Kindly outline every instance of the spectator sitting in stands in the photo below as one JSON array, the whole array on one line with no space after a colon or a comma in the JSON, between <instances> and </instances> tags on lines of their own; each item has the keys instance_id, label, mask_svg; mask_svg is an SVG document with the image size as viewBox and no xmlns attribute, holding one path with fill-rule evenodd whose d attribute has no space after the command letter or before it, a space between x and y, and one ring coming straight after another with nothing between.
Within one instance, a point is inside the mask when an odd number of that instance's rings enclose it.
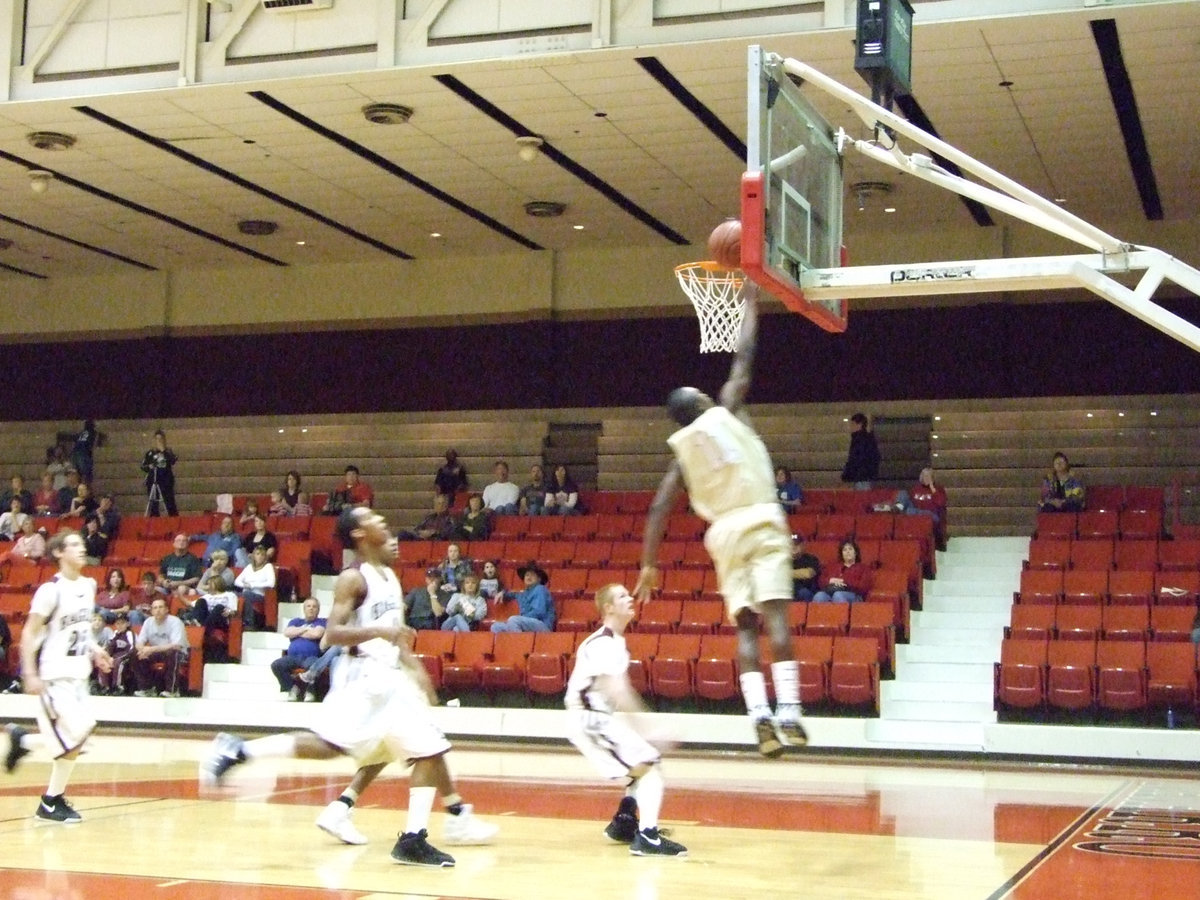
<instances>
[{"instance_id":1,"label":"spectator sitting in stands","mask_svg":"<svg viewBox=\"0 0 1200 900\"><path fill-rule=\"evenodd\" d=\"M291 619L283 633L290 640L286 653L272 661L270 667L277 680L281 692L289 692L289 701L300 701L306 696L305 686L296 682L293 673L297 668L309 669L322 655L321 644L328 620L319 616L319 604L315 598L309 597L302 605L303 616Z\"/></svg>"},{"instance_id":2,"label":"spectator sitting in stands","mask_svg":"<svg viewBox=\"0 0 1200 900\"><path fill-rule=\"evenodd\" d=\"M253 630L258 624L256 605L264 604L267 590L276 588L276 569L268 559L266 548L262 544L253 548L249 565L241 570L235 578L235 587L238 588L244 601L243 622L246 630Z\"/></svg>"},{"instance_id":3,"label":"spectator sitting in stands","mask_svg":"<svg viewBox=\"0 0 1200 900\"><path fill-rule=\"evenodd\" d=\"M1083 484L1072 472L1068 458L1061 452L1056 452L1052 460L1052 469L1043 480L1039 510L1043 512L1079 512L1085 508L1085 489Z\"/></svg>"},{"instance_id":4,"label":"spectator sitting in stands","mask_svg":"<svg viewBox=\"0 0 1200 900\"><path fill-rule=\"evenodd\" d=\"M878 478L880 462L880 454L870 418L863 413L857 412L850 418L851 438L848 454L841 478L842 482L852 482L856 490L870 490L872 482Z\"/></svg>"},{"instance_id":5,"label":"spectator sitting in stands","mask_svg":"<svg viewBox=\"0 0 1200 900\"><path fill-rule=\"evenodd\" d=\"M58 492L53 486L53 475L46 471L41 477L41 486L34 496L34 510L36 516L55 516L61 514Z\"/></svg>"},{"instance_id":6,"label":"spectator sitting in stands","mask_svg":"<svg viewBox=\"0 0 1200 900\"><path fill-rule=\"evenodd\" d=\"M46 553L46 535L44 529L34 530L34 520L27 516L23 523L21 533L10 550L0 555L0 564L8 563L13 559L24 559L30 562L36 562L44 557Z\"/></svg>"},{"instance_id":7,"label":"spectator sitting in stands","mask_svg":"<svg viewBox=\"0 0 1200 900\"><path fill-rule=\"evenodd\" d=\"M33 495L25 489L22 476L18 474L12 476L9 489L0 495L0 509L8 510L13 499L18 499L21 504L20 511L28 515L32 515L34 511Z\"/></svg>"},{"instance_id":8,"label":"spectator sitting in stands","mask_svg":"<svg viewBox=\"0 0 1200 900\"><path fill-rule=\"evenodd\" d=\"M289 508L287 515L297 515L295 508L300 499L302 475L294 469L286 472L284 486L279 492L283 501Z\"/></svg>"},{"instance_id":9,"label":"spectator sitting in stands","mask_svg":"<svg viewBox=\"0 0 1200 900\"><path fill-rule=\"evenodd\" d=\"M277 490L271 492L270 497L271 502L268 511L269 516L287 517L293 515L293 508L285 502L282 492Z\"/></svg>"},{"instance_id":10,"label":"spectator sitting in stands","mask_svg":"<svg viewBox=\"0 0 1200 900\"><path fill-rule=\"evenodd\" d=\"M480 592L486 599L491 600L501 593L501 586L498 574L498 565L496 561L490 560L484 562L479 587Z\"/></svg>"},{"instance_id":11,"label":"spectator sitting in stands","mask_svg":"<svg viewBox=\"0 0 1200 900\"><path fill-rule=\"evenodd\" d=\"M452 595L445 609L446 617L441 626L442 631L471 631L475 625L483 620L487 613L487 600L479 591L479 576L471 572L462 577L462 589Z\"/></svg>"},{"instance_id":12,"label":"spectator sitting in stands","mask_svg":"<svg viewBox=\"0 0 1200 900\"><path fill-rule=\"evenodd\" d=\"M83 536L85 551L86 564L92 566L98 566L107 555L109 541L99 530L99 521L94 514L86 517Z\"/></svg>"},{"instance_id":13,"label":"spectator sitting in stands","mask_svg":"<svg viewBox=\"0 0 1200 900\"><path fill-rule=\"evenodd\" d=\"M76 488L76 495L72 500L65 512L61 514L60 518L73 517L85 518L95 513L100 503L92 495L90 485L81 481Z\"/></svg>"},{"instance_id":14,"label":"spectator sitting in stands","mask_svg":"<svg viewBox=\"0 0 1200 900\"><path fill-rule=\"evenodd\" d=\"M436 567L440 577L441 585L439 589L443 606L452 594L458 591L464 577L472 572L474 568L472 561L461 556L461 547L456 543L450 543L447 548L447 557Z\"/></svg>"},{"instance_id":15,"label":"spectator sitting in stands","mask_svg":"<svg viewBox=\"0 0 1200 900\"><path fill-rule=\"evenodd\" d=\"M504 460L498 460L494 466L496 480L484 488L482 496L485 508L495 515L512 515L517 513L520 490L518 486L509 480L509 466Z\"/></svg>"},{"instance_id":16,"label":"spectator sitting in stands","mask_svg":"<svg viewBox=\"0 0 1200 900\"><path fill-rule=\"evenodd\" d=\"M778 466L775 471L776 490L777 496L785 514L795 512L803 503L803 492L794 479L789 469L783 466Z\"/></svg>"},{"instance_id":17,"label":"spectator sitting in stands","mask_svg":"<svg viewBox=\"0 0 1200 900\"><path fill-rule=\"evenodd\" d=\"M548 487L543 467L539 464L535 464L531 467L529 483L521 488L518 501L518 514L535 516L543 513Z\"/></svg>"},{"instance_id":18,"label":"spectator sitting in stands","mask_svg":"<svg viewBox=\"0 0 1200 900\"><path fill-rule=\"evenodd\" d=\"M6 510L0 516L0 540L11 541L21 534L24 524L27 520L31 521L31 516L22 511L21 500L17 497L12 497Z\"/></svg>"},{"instance_id":19,"label":"spectator sitting in stands","mask_svg":"<svg viewBox=\"0 0 1200 900\"><path fill-rule=\"evenodd\" d=\"M458 525L449 510L448 498L441 494L435 494L432 512L423 519L413 530L400 532L397 536L399 540L452 540Z\"/></svg>"},{"instance_id":20,"label":"spectator sitting in stands","mask_svg":"<svg viewBox=\"0 0 1200 900\"><path fill-rule=\"evenodd\" d=\"M46 465L43 473L51 475L53 489L58 492L67 486L67 476L68 466L66 462L66 454L64 449L59 443L46 448Z\"/></svg>"},{"instance_id":21,"label":"spectator sitting in stands","mask_svg":"<svg viewBox=\"0 0 1200 900\"><path fill-rule=\"evenodd\" d=\"M555 469L553 475L548 483L543 512L546 515L577 515L586 512L579 502L579 488L569 474L565 465L559 464Z\"/></svg>"},{"instance_id":22,"label":"spectator sitting in stands","mask_svg":"<svg viewBox=\"0 0 1200 900\"><path fill-rule=\"evenodd\" d=\"M485 540L490 534L490 518L483 506L482 496L473 492L468 498L467 507L457 527L457 532L460 537L469 540Z\"/></svg>"},{"instance_id":23,"label":"spectator sitting in stands","mask_svg":"<svg viewBox=\"0 0 1200 900\"><path fill-rule=\"evenodd\" d=\"M555 623L555 608L547 586L550 576L532 561L526 566L518 569L518 574L523 580L526 588L519 593L509 592L502 592L501 596L506 599L516 599L518 603L518 613L503 622L494 622L491 628L492 633L511 632L527 632L552 631Z\"/></svg>"},{"instance_id":24,"label":"spectator sitting in stands","mask_svg":"<svg viewBox=\"0 0 1200 900\"><path fill-rule=\"evenodd\" d=\"M121 516L115 507L113 495L109 493L104 493L98 499L98 504L95 514L99 522L99 530L110 542L118 536L121 520Z\"/></svg>"},{"instance_id":25,"label":"spectator sitting in stands","mask_svg":"<svg viewBox=\"0 0 1200 900\"><path fill-rule=\"evenodd\" d=\"M249 555L243 547L241 537L235 532L232 516L224 516L221 521L217 530L208 535L199 534L191 536L191 541L206 540L206 545L203 555L203 561L205 565L211 565L216 550L224 551L228 561L240 568L248 564Z\"/></svg>"},{"instance_id":26,"label":"spectator sitting in stands","mask_svg":"<svg viewBox=\"0 0 1200 900\"><path fill-rule=\"evenodd\" d=\"M134 676L137 687L134 696L179 696L180 671L188 655L188 644L183 624L179 618L168 613L168 606L166 597L157 597L151 604L151 617L144 622L138 634L135 644ZM155 662L165 662L161 672L155 670Z\"/></svg>"},{"instance_id":27,"label":"spectator sitting in stands","mask_svg":"<svg viewBox=\"0 0 1200 900\"><path fill-rule=\"evenodd\" d=\"M453 447L445 452L445 463L436 470L434 481L435 491L447 497L452 508L457 492L468 488L468 475L462 464L458 462L457 452Z\"/></svg>"},{"instance_id":28,"label":"spectator sitting in stands","mask_svg":"<svg viewBox=\"0 0 1200 900\"><path fill-rule=\"evenodd\" d=\"M252 555L254 550L260 546L265 549L268 560L273 562L277 554L278 542L276 536L267 529L266 518L260 514L255 516L253 526L254 530L246 535L242 540L242 544L247 555Z\"/></svg>"},{"instance_id":29,"label":"spectator sitting in stands","mask_svg":"<svg viewBox=\"0 0 1200 900\"><path fill-rule=\"evenodd\" d=\"M118 615L124 615L132 622L132 616L137 615L137 625L146 619L144 615L134 610L131 604L131 597L124 573L120 568L113 567L107 571L104 582L97 592L95 600L97 610L103 615L109 624L114 623Z\"/></svg>"},{"instance_id":30,"label":"spectator sitting in stands","mask_svg":"<svg viewBox=\"0 0 1200 900\"><path fill-rule=\"evenodd\" d=\"M293 515L298 518L310 518L313 514L313 509L309 502L308 494L301 490L297 495L297 501L293 509Z\"/></svg>"},{"instance_id":31,"label":"spectator sitting in stands","mask_svg":"<svg viewBox=\"0 0 1200 900\"><path fill-rule=\"evenodd\" d=\"M820 561L816 556L805 551L805 539L803 535L798 535L793 537L793 548L792 565L794 600L804 602L812 601L818 589L820 574Z\"/></svg>"},{"instance_id":32,"label":"spectator sitting in stands","mask_svg":"<svg viewBox=\"0 0 1200 900\"><path fill-rule=\"evenodd\" d=\"M241 528L249 525L253 525L254 521L260 514L257 501L251 498L247 500L244 508L238 522L238 527Z\"/></svg>"},{"instance_id":33,"label":"spectator sitting in stands","mask_svg":"<svg viewBox=\"0 0 1200 900\"><path fill-rule=\"evenodd\" d=\"M135 615L140 618L136 625L143 623L151 614L153 600L163 595L164 591L159 588L155 574L151 572L144 572L141 577L137 586L130 588L131 622L133 624Z\"/></svg>"},{"instance_id":34,"label":"spectator sitting in stands","mask_svg":"<svg viewBox=\"0 0 1200 900\"><path fill-rule=\"evenodd\" d=\"M192 614L196 621L204 625L204 635L203 644L206 662L229 662L229 638L230 622L238 611L239 600L235 590L235 579L232 570L228 567L229 557L225 551L218 549L213 552L210 566L201 577L197 588L198 594L192 605ZM214 632L223 632L224 638L218 638Z\"/></svg>"},{"instance_id":35,"label":"spectator sitting in stands","mask_svg":"<svg viewBox=\"0 0 1200 900\"><path fill-rule=\"evenodd\" d=\"M98 611L93 611L91 622L91 640L97 646L105 648L114 635L114 630L108 626L102 613ZM89 687L92 694L102 693L102 682L100 678L100 670L94 660L92 670L89 680Z\"/></svg>"},{"instance_id":36,"label":"spectator sitting in stands","mask_svg":"<svg viewBox=\"0 0 1200 900\"><path fill-rule=\"evenodd\" d=\"M176 594L182 598L195 589L204 570L201 560L188 551L188 535L178 533L173 540L173 552L162 558L159 568L158 586L165 594Z\"/></svg>"},{"instance_id":37,"label":"spectator sitting in stands","mask_svg":"<svg viewBox=\"0 0 1200 900\"><path fill-rule=\"evenodd\" d=\"M72 468L68 468L66 472L67 483L63 488L59 489L58 494L59 507L60 511L59 516L67 514L78 494L78 489L81 482L79 474Z\"/></svg>"},{"instance_id":38,"label":"spectator sitting in stands","mask_svg":"<svg viewBox=\"0 0 1200 900\"><path fill-rule=\"evenodd\" d=\"M130 620L126 613L118 613L112 623L113 634L105 648L114 663L109 671L99 673L100 694L125 695L130 687L132 671L131 662L134 656L136 635L129 630Z\"/></svg>"},{"instance_id":39,"label":"spectator sitting in stands","mask_svg":"<svg viewBox=\"0 0 1200 900\"><path fill-rule=\"evenodd\" d=\"M424 586L415 588L406 594L403 601L405 610L404 621L409 627L420 630L437 630L445 613L439 590L441 586L441 578L438 568L430 568L426 571Z\"/></svg>"},{"instance_id":40,"label":"spectator sitting in stands","mask_svg":"<svg viewBox=\"0 0 1200 900\"><path fill-rule=\"evenodd\" d=\"M337 515L347 506L355 507L360 506L372 507L374 503L373 491L367 483L360 480L360 471L355 465L348 465L345 470L344 477L344 482L331 492L323 512L327 515Z\"/></svg>"},{"instance_id":41,"label":"spectator sitting in stands","mask_svg":"<svg viewBox=\"0 0 1200 900\"><path fill-rule=\"evenodd\" d=\"M873 584L873 572L862 560L858 545L852 540L846 539L840 545L841 564L834 566L831 573L822 580L822 590L814 595L813 602L858 602L864 599Z\"/></svg>"}]
</instances>

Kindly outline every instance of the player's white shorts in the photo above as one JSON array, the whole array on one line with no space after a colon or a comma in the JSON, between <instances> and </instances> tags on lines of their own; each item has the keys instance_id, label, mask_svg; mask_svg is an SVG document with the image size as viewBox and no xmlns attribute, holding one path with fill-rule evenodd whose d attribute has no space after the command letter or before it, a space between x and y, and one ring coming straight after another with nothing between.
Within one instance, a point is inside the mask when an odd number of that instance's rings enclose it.
<instances>
[{"instance_id":1,"label":"player's white shorts","mask_svg":"<svg viewBox=\"0 0 1200 900\"><path fill-rule=\"evenodd\" d=\"M568 738L605 778L615 779L628 777L631 769L641 765L650 765L658 762L660 758L658 750L632 728L623 718L607 713L581 709L568 709Z\"/></svg>"},{"instance_id":2,"label":"player's white shorts","mask_svg":"<svg viewBox=\"0 0 1200 900\"><path fill-rule=\"evenodd\" d=\"M321 706L321 716L314 731L322 739L340 748L364 765L401 759L414 760L436 756L449 750L451 746L433 720L428 700L414 680L401 669L388 667L368 657L350 657L344 654L334 662L331 689Z\"/></svg>"},{"instance_id":3,"label":"player's white shorts","mask_svg":"<svg viewBox=\"0 0 1200 900\"><path fill-rule=\"evenodd\" d=\"M782 511L778 504L757 504L723 516L711 524L705 535L705 545L714 563L719 589L726 602L727 614L732 622L740 610L747 607L759 613L762 601L777 599L791 599L793 595L792 568L792 543Z\"/></svg>"},{"instance_id":4,"label":"player's white shorts","mask_svg":"<svg viewBox=\"0 0 1200 900\"><path fill-rule=\"evenodd\" d=\"M90 703L88 681L79 679L59 679L45 682L43 692L38 696L37 719L39 730L52 757L58 758L80 747L95 728L97 723L89 708Z\"/></svg>"}]
</instances>

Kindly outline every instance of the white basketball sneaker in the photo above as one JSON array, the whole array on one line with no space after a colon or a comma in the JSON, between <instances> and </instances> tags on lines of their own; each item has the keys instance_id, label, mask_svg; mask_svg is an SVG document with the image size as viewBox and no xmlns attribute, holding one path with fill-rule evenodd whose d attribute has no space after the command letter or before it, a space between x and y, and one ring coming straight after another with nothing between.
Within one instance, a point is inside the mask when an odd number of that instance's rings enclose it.
<instances>
[{"instance_id":1,"label":"white basketball sneaker","mask_svg":"<svg viewBox=\"0 0 1200 900\"><path fill-rule=\"evenodd\" d=\"M464 804L462 811L458 816L447 814L444 830L444 839L447 844L458 845L478 845L490 843L498 831L498 826L482 821L474 816L472 804Z\"/></svg>"},{"instance_id":2,"label":"white basketball sneaker","mask_svg":"<svg viewBox=\"0 0 1200 900\"><path fill-rule=\"evenodd\" d=\"M356 845L363 845L368 843L368 838L359 831L350 820L351 808L338 800L334 800L322 812L316 821L316 825L322 830L347 844Z\"/></svg>"}]
</instances>

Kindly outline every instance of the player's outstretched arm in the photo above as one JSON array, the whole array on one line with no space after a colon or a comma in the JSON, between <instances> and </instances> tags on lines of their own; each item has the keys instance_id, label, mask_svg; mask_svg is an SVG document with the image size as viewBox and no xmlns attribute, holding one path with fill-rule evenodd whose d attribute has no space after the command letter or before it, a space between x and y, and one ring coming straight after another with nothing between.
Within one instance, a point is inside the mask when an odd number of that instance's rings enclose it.
<instances>
[{"instance_id":1,"label":"player's outstretched arm","mask_svg":"<svg viewBox=\"0 0 1200 900\"><path fill-rule=\"evenodd\" d=\"M758 288L753 282L747 279L741 290L747 300L734 358L731 367L730 376L720 392L719 400L720 404L736 414L743 406L750 387L756 350L758 317L757 312Z\"/></svg>"},{"instance_id":2,"label":"player's outstretched arm","mask_svg":"<svg viewBox=\"0 0 1200 900\"><path fill-rule=\"evenodd\" d=\"M639 603L644 603L650 598L650 592L658 586L657 556L664 534L669 514L677 498L683 489L682 472L677 461L673 461L665 474L649 510L645 522L640 574L633 592Z\"/></svg>"}]
</instances>

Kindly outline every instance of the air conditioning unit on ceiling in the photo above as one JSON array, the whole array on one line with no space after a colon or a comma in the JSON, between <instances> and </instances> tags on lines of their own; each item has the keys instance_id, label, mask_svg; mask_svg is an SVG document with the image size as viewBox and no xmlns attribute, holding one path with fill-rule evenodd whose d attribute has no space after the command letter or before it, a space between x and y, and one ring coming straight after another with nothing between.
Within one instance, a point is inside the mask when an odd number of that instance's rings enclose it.
<instances>
[{"instance_id":1,"label":"air conditioning unit on ceiling","mask_svg":"<svg viewBox=\"0 0 1200 900\"><path fill-rule=\"evenodd\" d=\"M261 0L262 7L265 11L284 12L314 10L332 8L334 0Z\"/></svg>"}]
</instances>

